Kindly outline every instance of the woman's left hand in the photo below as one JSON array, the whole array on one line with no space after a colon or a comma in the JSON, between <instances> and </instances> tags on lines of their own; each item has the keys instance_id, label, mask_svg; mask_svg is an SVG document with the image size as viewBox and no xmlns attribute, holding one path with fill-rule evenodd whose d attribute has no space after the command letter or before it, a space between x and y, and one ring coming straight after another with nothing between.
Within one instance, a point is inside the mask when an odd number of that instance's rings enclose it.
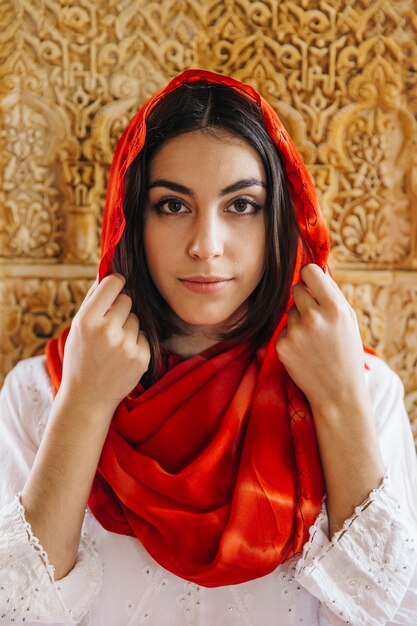
<instances>
[{"instance_id":1,"label":"woman's left hand","mask_svg":"<svg viewBox=\"0 0 417 626\"><path fill-rule=\"evenodd\" d=\"M312 410L326 486L330 538L368 494L380 484L385 471L378 443L370 395L365 380L364 353L356 315L331 277L315 264L308 264L301 269L302 281L293 287L294 306L289 313L287 327L277 340L276 346L278 355L294 382L305 394Z\"/></svg>"},{"instance_id":2,"label":"woman's left hand","mask_svg":"<svg viewBox=\"0 0 417 626\"><path fill-rule=\"evenodd\" d=\"M293 287L294 305L289 312L287 326L277 340L276 347L279 358L296 384L305 393L314 413L330 413L335 409L349 407L355 400L361 403L368 397L364 374L364 353L356 315L334 280L317 265L308 263L301 270L301 281Z\"/></svg>"}]
</instances>

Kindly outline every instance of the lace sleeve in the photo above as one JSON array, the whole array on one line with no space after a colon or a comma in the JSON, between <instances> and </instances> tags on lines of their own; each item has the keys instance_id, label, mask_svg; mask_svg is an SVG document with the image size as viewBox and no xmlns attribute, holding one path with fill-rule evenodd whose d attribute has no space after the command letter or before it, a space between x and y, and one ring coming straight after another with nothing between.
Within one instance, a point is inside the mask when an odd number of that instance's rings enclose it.
<instances>
[{"instance_id":1,"label":"lace sleeve","mask_svg":"<svg viewBox=\"0 0 417 626\"><path fill-rule=\"evenodd\" d=\"M417 595L417 589L413 590L412 578L417 564L417 536L415 526L397 501L390 484L390 478L386 476L379 488L372 491L369 496L344 523L342 528L329 540L327 533L328 522L325 504L315 523L310 529L310 540L305 544L302 557L298 561L294 578L322 602L323 612L331 625L348 624L355 626L380 626L388 623L395 617L407 591ZM396 621L395 624L412 624L412 613L404 614L404 621Z\"/></svg>"},{"instance_id":2,"label":"lace sleeve","mask_svg":"<svg viewBox=\"0 0 417 626\"><path fill-rule=\"evenodd\" d=\"M101 585L102 569L97 553L86 537L82 538L76 564L66 577L58 581L54 581L54 570L37 538L33 535L30 524L26 521L23 507L18 496L0 511L0 619L30 621L34 620L49 623L75 624L79 622L88 610Z\"/></svg>"}]
</instances>

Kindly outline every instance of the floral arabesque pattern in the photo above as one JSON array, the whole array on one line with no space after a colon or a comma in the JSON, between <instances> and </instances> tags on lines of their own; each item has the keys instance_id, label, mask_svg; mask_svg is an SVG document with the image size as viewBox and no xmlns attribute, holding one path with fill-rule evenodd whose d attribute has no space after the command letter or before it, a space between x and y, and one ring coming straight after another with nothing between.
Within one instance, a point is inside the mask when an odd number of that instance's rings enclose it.
<instances>
[{"instance_id":1,"label":"floral arabesque pattern","mask_svg":"<svg viewBox=\"0 0 417 626\"><path fill-rule=\"evenodd\" d=\"M55 0L0 0L0 378L21 358L41 352L47 339L66 325L75 312L97 268L100 226L109 166L116 141L135 110L174 75L187 68L199 67L225 73L255 86L276 109L296 143L313 176L332 238L332 269L357 310L365 341L379 351L404 379L412 422L417 433L417 337L416 328L417 216L417 42L416 0L393 3L388 0L337 0L331 3L284 0L163 0L159 2L70 0L63 4Z\"/></svg>"}]
</instances>

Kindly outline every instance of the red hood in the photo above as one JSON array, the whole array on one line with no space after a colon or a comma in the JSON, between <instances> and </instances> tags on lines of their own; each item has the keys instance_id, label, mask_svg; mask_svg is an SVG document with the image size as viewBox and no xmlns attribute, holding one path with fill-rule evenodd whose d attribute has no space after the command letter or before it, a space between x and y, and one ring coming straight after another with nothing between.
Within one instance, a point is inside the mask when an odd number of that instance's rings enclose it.
<instances>
[{"instance_id":1,"label":"red hood","mask_svg":"<svg viewBox=\"0 0 417 626\"><path fill-rule=\"evenodd\" d=\"M316 193L310 176L295 146L274 110L253 88L234 79L207 71L190 69L183 72L147 101L130 121L117 144L110 172L103 222L101 244L102 257L99 269L100 280L109 273L114 250L121 238L125 227L125 221L123 209L124 185L126 172L143 147L146 136L146 119L157 102L167 94L184 84L201 80L229 86L260 106L267 131L278 149L283 159L291 197L294 204L301 233L310 250L311 258L305 258L299 254L293 282L297 282L299 278L299 270L304 263L314 261L324 269L329 251L329 237L319 207Z\"/></svg>"}]
</instances>

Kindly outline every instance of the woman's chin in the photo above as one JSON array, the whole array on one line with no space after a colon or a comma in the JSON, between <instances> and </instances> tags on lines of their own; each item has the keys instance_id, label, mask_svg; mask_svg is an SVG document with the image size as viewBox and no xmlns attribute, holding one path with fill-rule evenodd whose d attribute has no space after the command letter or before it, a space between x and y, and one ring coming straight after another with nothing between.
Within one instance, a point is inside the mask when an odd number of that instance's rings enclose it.
<instances>
[{"instance_id":1,"label":"woman's chin","mask_svg":"<svg viewBox=\"0 0 417 626\"><path fill-rule=\"evenodd\" d=\"M180 327L187 331L202 331L206 333L218 335L227 332L234 323L240 318L246 307L244 303L236 309L232 311L228 310L222 312L218 310L206 311L200 311L181 310L174 311Z\"/></svg>"},{"instance_id":2,"label":"woman's chin","mask_svg":"<svg viewBox=\"0 0 417 626\"><path fill-rule=\"evenodd\" d=\"M218 331L222 329L226 324L228 319L227 317L211 316L199 316L189 316L180 318L181 325L190 330L196 330L213 331Z\"/></svg>"}]
</instances>

